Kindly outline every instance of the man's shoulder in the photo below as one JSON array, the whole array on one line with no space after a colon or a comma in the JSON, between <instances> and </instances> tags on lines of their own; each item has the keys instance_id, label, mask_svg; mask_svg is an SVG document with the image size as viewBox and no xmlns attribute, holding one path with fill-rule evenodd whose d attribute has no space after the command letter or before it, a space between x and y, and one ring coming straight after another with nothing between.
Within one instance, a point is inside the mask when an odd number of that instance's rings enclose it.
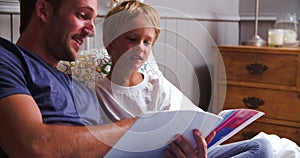
<instances>
[{"instance_id":1,"label":"man's shoulder","mask_svg":"<svg viewBox=\"0 0 300 158\"><path fill-rule=\"evenodd\" d=\"M0 45L7 43L9 43L13 44L13 43L6 39L2 37L0 37Z\"/></svg>"},{"instance_id":2,"label":"man's shoulder","mask_svg":"<svg viewBox=\"0 0 300 158\"><path fill-rule=\"evenodd\" d=\"M10 41L9 40L2 37L0 37L0 49L6 49L11 51L15 50L16 44Z\"/></svg>"},{"instance_id":3,"label":"man's shoulder","mask_svg":"<svg viewBox=\"0 0 300 158\"><path fill-rule=\"evenodd\" d=\"M17 45L10 41L9 41L6 39L0 37L0 54L2 61L7 62L16 62L20 61L17 59L19 59L23 56L22 54L24 53Z\"/></svg>"},{"instance_id":4,"label":"man's shoulder","mask_svg":"<svg viewBox=\"0 0 300 158\"><path fill-rule=\"evenodd\" d=\"M4 50L8 51L12 51L12 49L15 45L15 44L9 41L8 40L1 37L0 38L0 53L6 51Z\"/></svg>"}]
</instances>

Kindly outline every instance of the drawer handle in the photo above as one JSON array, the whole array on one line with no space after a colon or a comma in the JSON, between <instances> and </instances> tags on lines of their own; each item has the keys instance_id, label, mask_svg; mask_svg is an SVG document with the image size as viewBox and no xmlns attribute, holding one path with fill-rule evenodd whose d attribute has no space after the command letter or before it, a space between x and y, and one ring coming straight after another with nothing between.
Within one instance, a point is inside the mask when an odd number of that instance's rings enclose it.
<instances>
[{"instance_id":1,"label":"drawer handle","mask_svg":"<svg viewBox=\"0 0 300 158\"><path fill-rule=\"evenodd\" d=\"M252 63L254 64L248 64L246 67L247 71L250 72L250 73L255 75L259 75L266 71L268 68L266 65L261 64L257 63Z\"/></svg>"},{"instance_id":2,"label":"drawer handle","mask_svg":"<svg viewBox=\"0 0 300 158\"><path fill-rule=\"evenodd\" d=\"M263 105L264 104L265 104L264 100L261 99L256 97L248 97L243 99L243 103L249 108L253 109L258 108L258 107Z\"/></svg>"}]
</instances>

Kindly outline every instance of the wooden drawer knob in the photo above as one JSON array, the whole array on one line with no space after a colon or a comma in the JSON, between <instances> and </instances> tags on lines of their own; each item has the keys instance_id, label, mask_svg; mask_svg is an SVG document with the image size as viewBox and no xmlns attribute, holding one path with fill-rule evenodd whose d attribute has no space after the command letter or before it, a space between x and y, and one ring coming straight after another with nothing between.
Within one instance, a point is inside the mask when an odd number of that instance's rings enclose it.
<instances>
[{"instance_id":1,"label":"wooden drawer knob","mask_svg":"<svg viewBox=\"0 0 300 158\"><path fill-rule=\"evenodd\" d=\"M266 65L261 64L257 63L252 63L254 64L248 64L246 67L247 71L250 73L255 75L259 75L266 71L268 68Z\"/></svg>"},{"instance_id":2,"label":"wooden drawer knob","mask_svg":"<svg viewBox=\"0 0 300 158\"><path fill-rule=\"evenodd\" d=\"M256 97L248 97L243 99L243 103L249 108L254 109L259 107L260 106L261 106L265 103L264 100L261 99Z\"/></svg>"}]
</instances>

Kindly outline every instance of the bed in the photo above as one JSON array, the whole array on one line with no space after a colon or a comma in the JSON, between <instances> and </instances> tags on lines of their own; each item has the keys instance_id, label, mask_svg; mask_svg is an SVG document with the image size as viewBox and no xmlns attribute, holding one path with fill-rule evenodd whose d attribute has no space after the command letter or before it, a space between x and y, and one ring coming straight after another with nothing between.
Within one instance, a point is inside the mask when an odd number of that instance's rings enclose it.
<instances>
[{"instance_id":1,"label":"bed","mask_svg":"<svg viewBox=\"0 0 300 158\"><path fill-rule=\"evenodd\" d=\"M93 88L97 82L103 78L109 73L110 69L110 58L105 48L96 49L84 50L79 53L79 56L76 61L72 62L62 61L58 63L57 69L63 72L91 88ZM272 145L273 150L275 158L300 158L300 147L294 142L288 139L284 138L280 138L279 136L271 134L267 134L262 132L251 139L261 138L265 138L269 140ZM156 61L154 56L151 54L145 64L141 67L139 71L152 75L162 74Z\"/></svg>"}]
</instances>

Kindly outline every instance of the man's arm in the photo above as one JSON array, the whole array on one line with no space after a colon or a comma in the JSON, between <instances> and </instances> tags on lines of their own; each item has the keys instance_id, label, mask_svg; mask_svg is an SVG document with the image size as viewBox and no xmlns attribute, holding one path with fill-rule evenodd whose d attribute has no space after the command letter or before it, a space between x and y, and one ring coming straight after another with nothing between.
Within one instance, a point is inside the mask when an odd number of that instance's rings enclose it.
<instances>
[{"instance_id":1,"label":"man's arm","mask_svg":"<svg viewBox=\"0 0 300 158\"><path fill-rule=\"evenodd\" d=\"M9 96L0 100L0 145L9 157L101 157L109 151L112 145L116 143L119 139L134 122L136 119L131 119L120 121L114 124L110 124L98 126L77 126L55 125L48 125L43 123L41 113L37 105L31 96L20 94Z\"/></svg>"}]
</instances>

